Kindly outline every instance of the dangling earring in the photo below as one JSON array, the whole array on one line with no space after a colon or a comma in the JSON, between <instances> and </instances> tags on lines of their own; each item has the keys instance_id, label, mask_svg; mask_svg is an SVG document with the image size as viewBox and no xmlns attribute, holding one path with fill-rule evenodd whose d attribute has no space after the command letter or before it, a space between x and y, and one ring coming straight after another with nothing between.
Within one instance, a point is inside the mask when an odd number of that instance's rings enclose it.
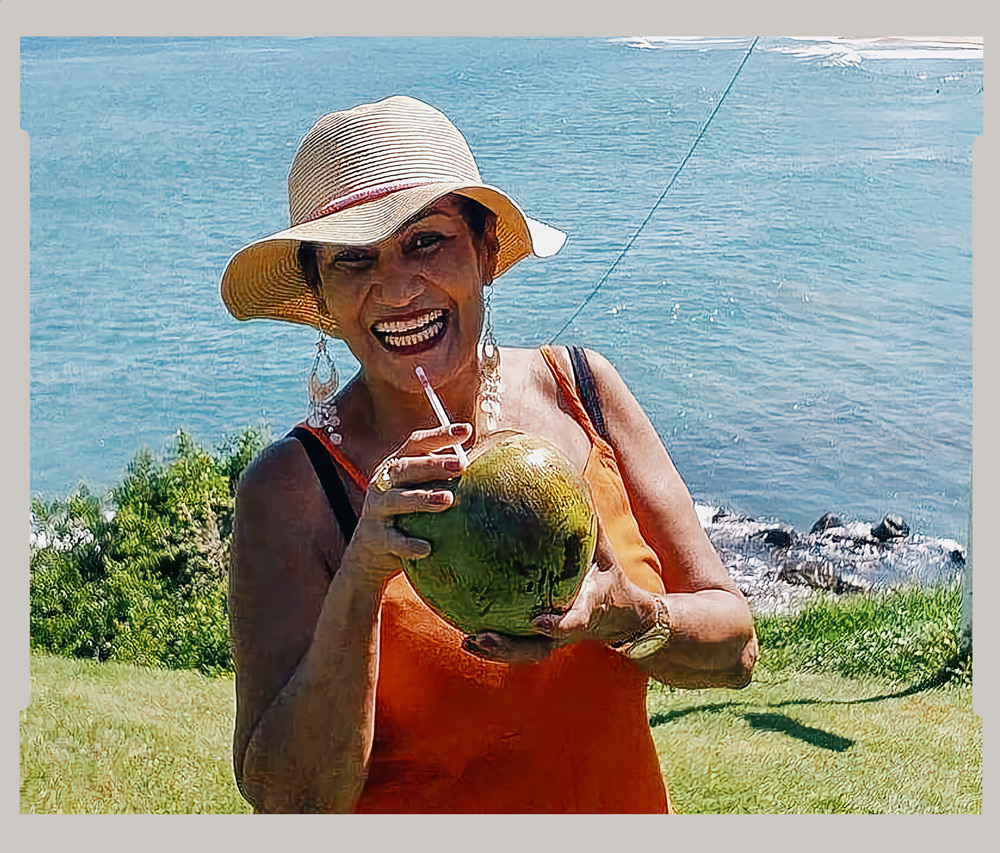
<instances>
[{"instance_id":1,"label":"dangling earring","mask_svg":"<svg viewBox=\"0 0 1000 853\"><path fill-rule=\"evenodd\" d=\"M501 404L500 399L501 381L499 348L495 339L492 326L491 305L492 285L488 282L485 287L485 330L483 338L479 346L480 406L485 415L487 430L492 431L497 429L501 420Z\"/></svg>"},{"instance_id":2,"label":"dangling earring","mask_svg":"<svg viewBox=\"0 0 1000 853\"><path fill-rule=\"evenodd\" d=\"M307 419L307 424L311 427L324 430L333 444L339 445L343 438L336 430L341 422L337 412L335 399L339 384L339 376L334 363L326 348L326 337L321 331L316 346L316 353L308 379L308 389L309 405ZM328 373L328 378L324 380L319 379L321 371Z\"/></svg>"}]
</instances>

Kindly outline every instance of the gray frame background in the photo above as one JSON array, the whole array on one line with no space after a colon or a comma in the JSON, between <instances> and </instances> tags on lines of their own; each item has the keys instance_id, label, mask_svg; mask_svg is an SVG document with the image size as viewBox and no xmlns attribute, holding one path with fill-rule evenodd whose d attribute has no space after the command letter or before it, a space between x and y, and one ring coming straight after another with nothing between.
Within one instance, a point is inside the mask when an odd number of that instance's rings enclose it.
<instances>
[{"instance_id":1,"label":"gray frame background","mask_svg":"<svg viewBox=\"0 0 1000 853\"><path fill-rule=\"evenodd\" d=\"M117 818L62 818L19 815L19 753L17 712L29 704L27 497L29 493L29 277L28 182L29 139L19 126L20 73L19 40L23 36L449 35L788 35L805 32L861 32L871 35L935 33L984 36L984 75L990 78L995 12L987 16L985 0L877 3L849 0L823 6L798 2L671 4L647 0L631 5L583 0L561 6L518 0L501 5L465 2L345 4L322 0L247 0L210 5L202 0L179 0L149 5L117 0L0 0L0 235L8 265L0 339L4 408L10 412L2 424L6 447L0 521L7 549L1 619L7 663L3 692L5 717L15 729L2 739L4 814L16 816L12 849L115 842L171 851L184 843L279 847L290 844L302 849L422 847L422 838L435 849L511 850L512 844L574 847L584 840L586 849L686 847L688 843L717 847L728 841L742 848L766 845L769 850L815 844L816 826L804 827L797 815L794 834L784 818L780 837L713 815L711 828L682 817L662 827L655 818L613 817L552 818L447 816L381 817L375 827L359 817L299 817L294 828L277 817L249 821L220 816L210 823L194 815L171 818L169 827L150 824L166 817L125 816ZM991 612L999 581L986 549L997 505L998 474L996 364L998 194L997 103L995 88L984 84L983 133L973 144L973 311L973 528L980 530L978 554L969 542L978 600L973 640L979 649L973 707L984 723L983 814L988 814L993 786L990 714L996 703L995 659L1000 623ZM918 842L914 848L970 843L969 832L986 833L986 825L956 827L929 816L909 816L890 821L840 821L831 842L842 848L858 840L864 848Z\"/></svg>"}]
</instances>

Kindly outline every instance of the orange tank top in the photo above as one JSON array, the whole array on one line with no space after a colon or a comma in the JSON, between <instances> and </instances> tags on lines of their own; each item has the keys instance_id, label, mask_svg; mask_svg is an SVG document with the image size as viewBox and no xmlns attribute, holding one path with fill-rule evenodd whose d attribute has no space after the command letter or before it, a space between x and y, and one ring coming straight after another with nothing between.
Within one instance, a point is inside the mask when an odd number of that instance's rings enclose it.
<instances>
[{"instance_id":1,"label":"orange tank top","mask_svg":"<svg viewBox=\"0 0 1000 853\"><path fill-rule=\"evenodd\" d=\"M561 647L540 663L507 665L485 661L461 649L464 635L425 606L401 571L390 580L383 595L374 739L367 779L357 807L358 812L409 813L670 813L671 809L649 728L646 707L647 676L618 653L597 642L581 642ZM590 435L592 446L583 472L619 560L632 581L651 592L664 592L659 561L639 532L612 448L598 435L572 382L546 347L540 350L560 387L571 413Z\"/></svg>"}]
</instances>

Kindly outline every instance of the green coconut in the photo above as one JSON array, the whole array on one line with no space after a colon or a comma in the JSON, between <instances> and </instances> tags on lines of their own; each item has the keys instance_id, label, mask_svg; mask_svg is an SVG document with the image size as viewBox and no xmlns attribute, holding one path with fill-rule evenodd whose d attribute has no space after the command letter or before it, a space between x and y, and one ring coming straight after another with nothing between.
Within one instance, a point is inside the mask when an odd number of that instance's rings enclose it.
<instances>
[{"instance_id":1,"label":"green coconut","mask_svg":"<svg viewBox=\"0 0 1000 853\"><path fill-rule=\"evenodd\" d=\"M592 563L597 533L596 515L586 483L566 456L549 442L532 435L507 431L493 435L470 455L470 464L459 479L427 486L450 489L456 497L452 506L441 513L420 512L400 516L396 524L405 534L428 541L433 549L429 557L402 562L412 586L427 604L449 622L470 635L489 630L515 636L535 633L530 620L546 609L565 609L577 594L583 577Z\"/></svg>"}]
</instances>

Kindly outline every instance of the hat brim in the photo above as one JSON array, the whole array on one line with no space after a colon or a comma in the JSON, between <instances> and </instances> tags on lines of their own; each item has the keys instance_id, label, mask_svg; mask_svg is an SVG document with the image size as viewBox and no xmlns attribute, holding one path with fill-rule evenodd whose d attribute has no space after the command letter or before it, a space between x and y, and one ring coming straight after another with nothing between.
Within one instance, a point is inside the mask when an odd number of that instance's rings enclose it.
<instances>
[{"instance_id":1,"label":"hat brim","mask_svg":"<svg viewBox=\"0 0 1000 853\"><path fill-rule=\"evenodd\" d=\"M383 198L360 204L315 220L297 225L256 241L241 249L229 261L221 279L221 296L228 310L236 319L267 318L309 325L336 336L336 325L315 293L308 287L298 262L298 245L303 241L344 245L363 245L378 242L388 237L423 208L451 192L477 200L496 214L498 249L494 276L498 277L530 254L542 257L554 256L567 238L563 232L528 217L510 197L495 187L464 182L430 184L395 192Z\"/></svg>"}]
</instances>

